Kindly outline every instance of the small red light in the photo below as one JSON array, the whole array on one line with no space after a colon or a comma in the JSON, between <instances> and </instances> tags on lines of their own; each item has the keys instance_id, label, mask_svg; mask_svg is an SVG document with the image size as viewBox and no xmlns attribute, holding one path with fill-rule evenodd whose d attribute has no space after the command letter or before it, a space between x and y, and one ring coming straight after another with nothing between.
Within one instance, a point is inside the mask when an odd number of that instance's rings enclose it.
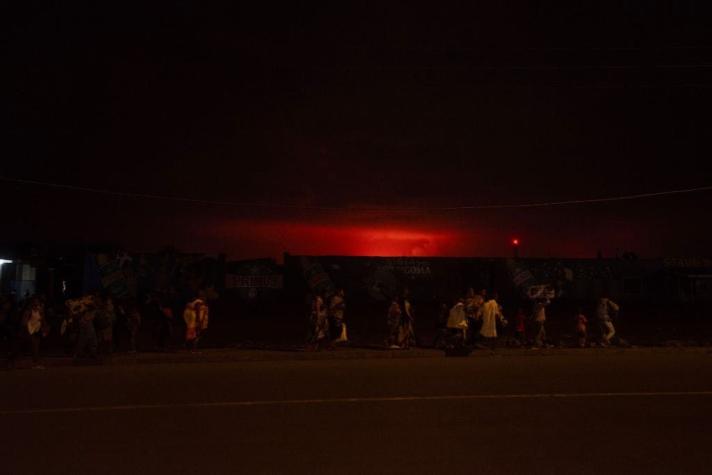
<instances>
[{"instance_id":1,"label":"small red light","mask_svg":"<svg viewBox=\"0 0 712 475\"><path fill-rule=\"evenodd\" d=\"M512 238L512 243L514 246L518 246L519 244L519 239L515 239L517 238L513 239Z\"/></svg>"}]
</instances>

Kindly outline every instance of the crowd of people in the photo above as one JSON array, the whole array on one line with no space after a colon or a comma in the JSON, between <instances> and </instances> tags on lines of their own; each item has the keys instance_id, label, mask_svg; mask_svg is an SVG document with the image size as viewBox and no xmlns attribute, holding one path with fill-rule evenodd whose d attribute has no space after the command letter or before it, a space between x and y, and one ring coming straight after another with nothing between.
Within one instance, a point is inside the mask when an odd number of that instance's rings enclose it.
<instances>
[{"instance_id":1,"label":"crowd of people","mask_svg":"<svg viewBox=\"0 0 712 475\"><path fill-rule=\"evenodd\" d=\"M345 293L343 289L339 289L331 295L324 292L315 293L311 299L310 310L308 314L308 332L306 349L309 351L319 350L324 348L329 349L333 349L335 345L348 342L347 326L344 320L344 314L346 306L345 301Z\"/></svg>"},{"instance_id":2,"label":"crowd of people","mask_svg":"<svg viewBox=\"0 0 712 475\"><path fill-rule=\"evenodd\" d=\"M535 299L528 308L520 306L514 314L513 325L509 327L509 321L504 317L503 308L499 302L497 293L488 294L484 289L477 292L470 288L466 296L459 299L449 310L445 304L441 307L441 329L436 340L436 346L453 346L494 347L500 341L498 331L506 333L504 343L509 346L528 347L536 349L552 346L547 337L547 308L550 303L548 298ZM619 306L608 297L602 296L596 304L595 316L600 330L600 337L597 344L601 346L608 346L614 343L625 344L623 340L615 339L616 333L612 318L619 312ZM589 320L580 308L572 317L571 324L577 339L577 346L584 348L592 344L589 335Z\"/></svg>"},{"instance_id":3,"label":"crowd of people","mask_svg":"<svg viewBox=\"0 0 712 475\"><path fill-rule=\"evenodd\" d=\"M137 352L139 345L139 333L147 315L154 326L152 332L155 348L164 351L169 349L177 323L174 316L180 308L171 295L149 294L141 303L135 299L116 299L108 292L94 292L78 298L66 300L61 310L48 305L43 295L27 296L19 301L12 295L0 296L0 344L4 344L7 349L8 366L13 367L18 356L29 347L31 351L33 368L42 369L40 354L42 341L48 337L53 327L64 344L64 351L76 361L85 360L99 361L100 357L109 355L116 351L126 350L131 353ZM200 341L205 337L209 322L209 307L205 294L202 290L182 307L182 323L185 329L184 340L185 349L196 352Z\"/></svg>"},{"instance_id":4,"label":"crowd of people","mask_svg":"<svg viewBox=\"0 0 712 475\"><path fill-rule=\"evenodd\" d=\"M551 302L548 298L535 299L526 306L521 306L513 313L512 324L505 317L497 292L488 293L485 289L476 291L470 287L465 296L458 298L451 307L445 303L441 304L437 320L439 328L432 345L439 348L459 346L493 348L499 344L537 349L553 346L547 335L547 309ZM331 294L316 293L310 297L311 304L308 320L309 329L307 343L307 350L333 349L337 344L348 341L344 317L345 301L343 288ZM600 337L594 343L589 336L589 320L580 308L572 317L570 326L576 337L576 345L582 348L593 345L608 346L614 343L625 344L623 340L617 339L612 317L619 312L619 306L607 297L601 297L596 304L595 320L598 324ZM386 313L386 325L387 337L384 345L391 349L406 349L416 346L414 311L409 292L405 290L403 294L392 299Z\"/></svg>"},{"instance_id":5,"label":"crowd of people","mask_svg":"<svg viewBox=\"0 0 712 475\"><path fill-rule=\"evenodd\" d=\"M145 322L151 322L155 349L165 351L170 349L176 327L183 330L183 346L188 351L196 352L207 333L209 322L209 307L205 292L200 291L192 298L177 304L176 296L156 293L149 294L140 302L135 299L117 299L107 292L96 292L65 301L62 310L48 306L43 295L29 296L19 301L10 296L0 297L0 344L6 344L9 366L13 365L18 355L29 347L32 355L33 367L42 368L40 357L42 342L54 327L63 341L65 352L76 360L97 360L116 351L137 352L139 345L139 333ZM511 313L511 322L506 318L497 293L471 289L451 305L442 303L437 317L438 327L432 346L439 348L493 348L499 344L537 349L551 346L547 333L547 309L551 300L542 297ZM307 351L328 350L349 342L346 320L346 300L344 288L330 293L316 293L310 297L310 309L308 313L308 334L306 347ZM596 302L594 318L589 319L581 309L571 315L571 329L578 347L594 345L606 346L623 342L617 335L613 320L619 311L619 306L605 295ZM392 349L407 349L417 345L413 302L407 290L389 302L385 319L386 347ZM591 339L590 330L591 323L597 323L599 338ZM182 319L177 319L175 314L182 314Z\"/></svg>"}]
</instances>

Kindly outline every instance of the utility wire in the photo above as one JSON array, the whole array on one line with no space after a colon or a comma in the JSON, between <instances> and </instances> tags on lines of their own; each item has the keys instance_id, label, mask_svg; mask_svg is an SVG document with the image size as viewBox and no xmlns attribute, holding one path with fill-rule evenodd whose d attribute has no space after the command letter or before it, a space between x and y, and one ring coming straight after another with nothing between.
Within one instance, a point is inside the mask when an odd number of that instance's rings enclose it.
<instances>
[{"instance_id":1,"label":"utility wire","mask_svg":"<svg viewBox=\"0 0 712 475\"><path fill-rule=\"evenodd\" d=\"M550 207L636 200L666 196L705 192L712 191L712 185L681 189L617 196L582 199L520 203L464 205L457 206L421 207L382 207L374 206L366 207L305 205L284 203L268 203L209 200L177 196L148 194L87 187L65 184L0 176L0 181L22 185L38 186L57 189L132 198L159 200L200 204L238 207L247 208L264 208L335 211L382 211L405 212L426 212L476 210Z\"/></svg>"}]
</instances>

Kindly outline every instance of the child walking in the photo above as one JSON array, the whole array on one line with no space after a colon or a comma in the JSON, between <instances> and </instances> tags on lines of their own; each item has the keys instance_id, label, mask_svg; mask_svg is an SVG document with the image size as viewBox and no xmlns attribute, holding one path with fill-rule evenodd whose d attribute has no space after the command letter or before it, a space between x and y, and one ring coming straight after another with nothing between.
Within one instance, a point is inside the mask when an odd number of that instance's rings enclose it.
<instances>
[{"instance_id":1,"label":"child walking","mask_svg":"<svg viewBox=\"0 0 712 475\"><path fill-rule=\"evenodd\" d=\"M585 348L587 341L587 325L588 321L586 317L580 308L577 313L576 320L576 331L578 338L578 346L581 348Z\"/></svg>"}]
</instances>

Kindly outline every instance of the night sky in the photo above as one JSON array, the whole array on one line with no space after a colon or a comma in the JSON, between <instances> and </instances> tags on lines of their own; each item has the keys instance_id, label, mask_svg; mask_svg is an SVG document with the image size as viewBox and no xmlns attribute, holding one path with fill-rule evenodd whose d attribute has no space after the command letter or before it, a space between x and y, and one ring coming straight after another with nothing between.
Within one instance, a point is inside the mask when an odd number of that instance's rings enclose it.
<instances>
[{"instance_id":1,"label":"night sky","mask_svg":"<svg viewBox=\"0 0 712 475\"><path fill-rule=\"evenodd\" d=\"M523 2L488 2L490 6L414 9L411 5L346 7L272 3L261 10L208 6L184 1L162 6L69 2L28 3L2 15L9 24L2 35L4 115L0 176L106 190L235 203L257 203L279 207L200 203L93 193L0 181L3 209L2 242L114 243L136 250L154 250L168 244L187 251L227 252L232 258L278 256L282 253L384 255L510 255L510 239L521 238L521 255L591 257L633 251L642 257L710 255L712 192L583 205L485 210L437 210L441 207L542 202L627 195L712 185L712 106L712 7L707 1Z\"/></svg>"}]
</instances>

